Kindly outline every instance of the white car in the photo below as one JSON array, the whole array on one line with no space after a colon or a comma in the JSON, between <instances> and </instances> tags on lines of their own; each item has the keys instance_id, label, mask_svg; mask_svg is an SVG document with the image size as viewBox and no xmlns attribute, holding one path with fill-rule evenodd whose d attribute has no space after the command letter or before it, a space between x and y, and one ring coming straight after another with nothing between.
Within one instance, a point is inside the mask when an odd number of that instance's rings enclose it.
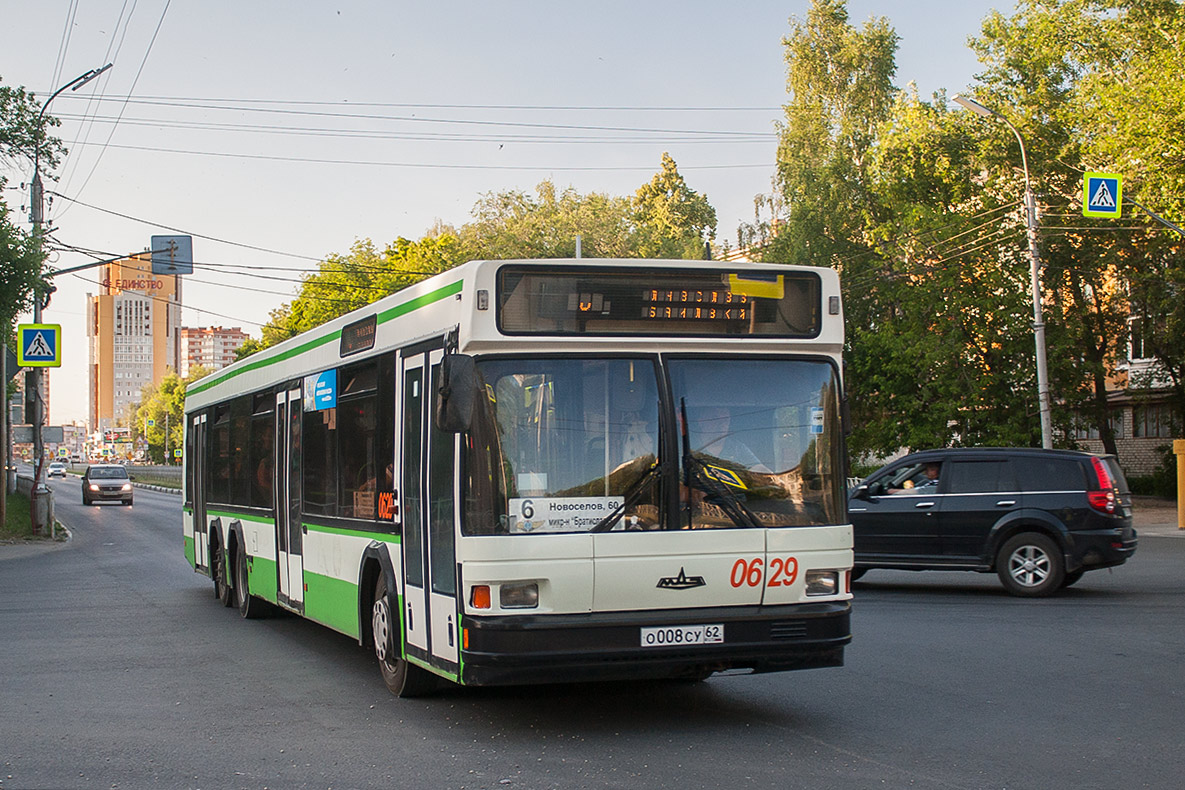
<instances>
[{"instance_id":1,"label":"white car","mask_svg":"<svg viewBox=\"0 0 1185 790\"><path fill-rule=\"evenodd\" d=\"M47 472L47 477L51 478L57 476L65 478L67 473L67 468L65 463L61 462L54 462L49 465Z\"/></svg>"}]
</instances>

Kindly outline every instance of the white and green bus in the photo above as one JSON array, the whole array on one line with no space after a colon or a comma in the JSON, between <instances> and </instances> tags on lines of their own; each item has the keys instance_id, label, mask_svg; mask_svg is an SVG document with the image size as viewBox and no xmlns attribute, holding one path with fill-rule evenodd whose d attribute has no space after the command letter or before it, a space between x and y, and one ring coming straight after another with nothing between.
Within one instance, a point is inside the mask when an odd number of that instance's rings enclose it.
<instances>
[{"instance_id":1,"label":"white and green bus","mask_svg":"<svg viewBox=\"0 0 1185 790\"><path fill-rule=\"evenodd\" d=\"M472 261L252 356L190 385L186 399L184 542L189 564L212 580L217 597L249 619L278 606L348 635L375 652L387 687L403 697L422 693L443 680L476 685L644 678L699 678L729 670L763 672L842 665L849 634L852 531L846 516L841 370L843 320L837 274L826 269L741 262L586 260Z\"/></svg>"}]
</instances>

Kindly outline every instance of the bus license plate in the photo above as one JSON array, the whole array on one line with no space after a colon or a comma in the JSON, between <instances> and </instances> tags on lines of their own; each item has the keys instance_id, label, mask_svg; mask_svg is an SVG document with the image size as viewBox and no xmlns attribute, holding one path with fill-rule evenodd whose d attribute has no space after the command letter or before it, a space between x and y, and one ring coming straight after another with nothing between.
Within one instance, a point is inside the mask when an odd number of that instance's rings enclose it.
<instances>
[{"instance_id":1,"label":"bus license plate","mask_svg":"<svg viewBox=\"0 0 1185 790\"><path fill-rule=\"evenodd\" d=\"M657 647L724 643L723 624L712 624L710 625L680 626L646 627L641 629L641 647Z\"/></svg>"}]
</instances>

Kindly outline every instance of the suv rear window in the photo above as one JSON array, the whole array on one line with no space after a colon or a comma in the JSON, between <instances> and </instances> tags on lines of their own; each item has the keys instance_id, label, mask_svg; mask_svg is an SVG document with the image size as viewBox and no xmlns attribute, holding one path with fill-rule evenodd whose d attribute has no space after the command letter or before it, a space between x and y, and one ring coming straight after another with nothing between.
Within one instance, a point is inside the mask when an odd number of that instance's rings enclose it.
<instances>
[{"instance_id":1,"label":"suv rear window","mask_svg":"<svg viewBox=\"0 0 1185 790\"><path fill-rule=\"evenodd\" d=\"M1085 476L1082 464L1076 460L1038 457L1019 457L1013 460L1016 465L1017 477L1023 491L1029 492L1068 491L1085 491Z\"/></svg>"}]
</instances>

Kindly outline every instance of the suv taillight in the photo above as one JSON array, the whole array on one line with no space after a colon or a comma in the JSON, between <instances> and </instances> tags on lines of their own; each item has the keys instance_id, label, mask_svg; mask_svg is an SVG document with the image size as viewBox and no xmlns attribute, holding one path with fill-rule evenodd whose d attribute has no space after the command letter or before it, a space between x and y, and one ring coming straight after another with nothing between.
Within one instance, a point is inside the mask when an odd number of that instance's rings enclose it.
<instances>
[{"instance_id":1,"label":"suv taillight","mask_svg":"<svg viewBox=\"0 0 1185 790\"><path fill-rule=\"evenodd\" d=\"M1098 457L1091 457L1092 464L1099 490L1087 491L1088 504L1094 509L1104 513L1111 514L1115 513L1116 499L1114 487L1111 477L1104 464Z\"/></svg>"}]
</instances>

